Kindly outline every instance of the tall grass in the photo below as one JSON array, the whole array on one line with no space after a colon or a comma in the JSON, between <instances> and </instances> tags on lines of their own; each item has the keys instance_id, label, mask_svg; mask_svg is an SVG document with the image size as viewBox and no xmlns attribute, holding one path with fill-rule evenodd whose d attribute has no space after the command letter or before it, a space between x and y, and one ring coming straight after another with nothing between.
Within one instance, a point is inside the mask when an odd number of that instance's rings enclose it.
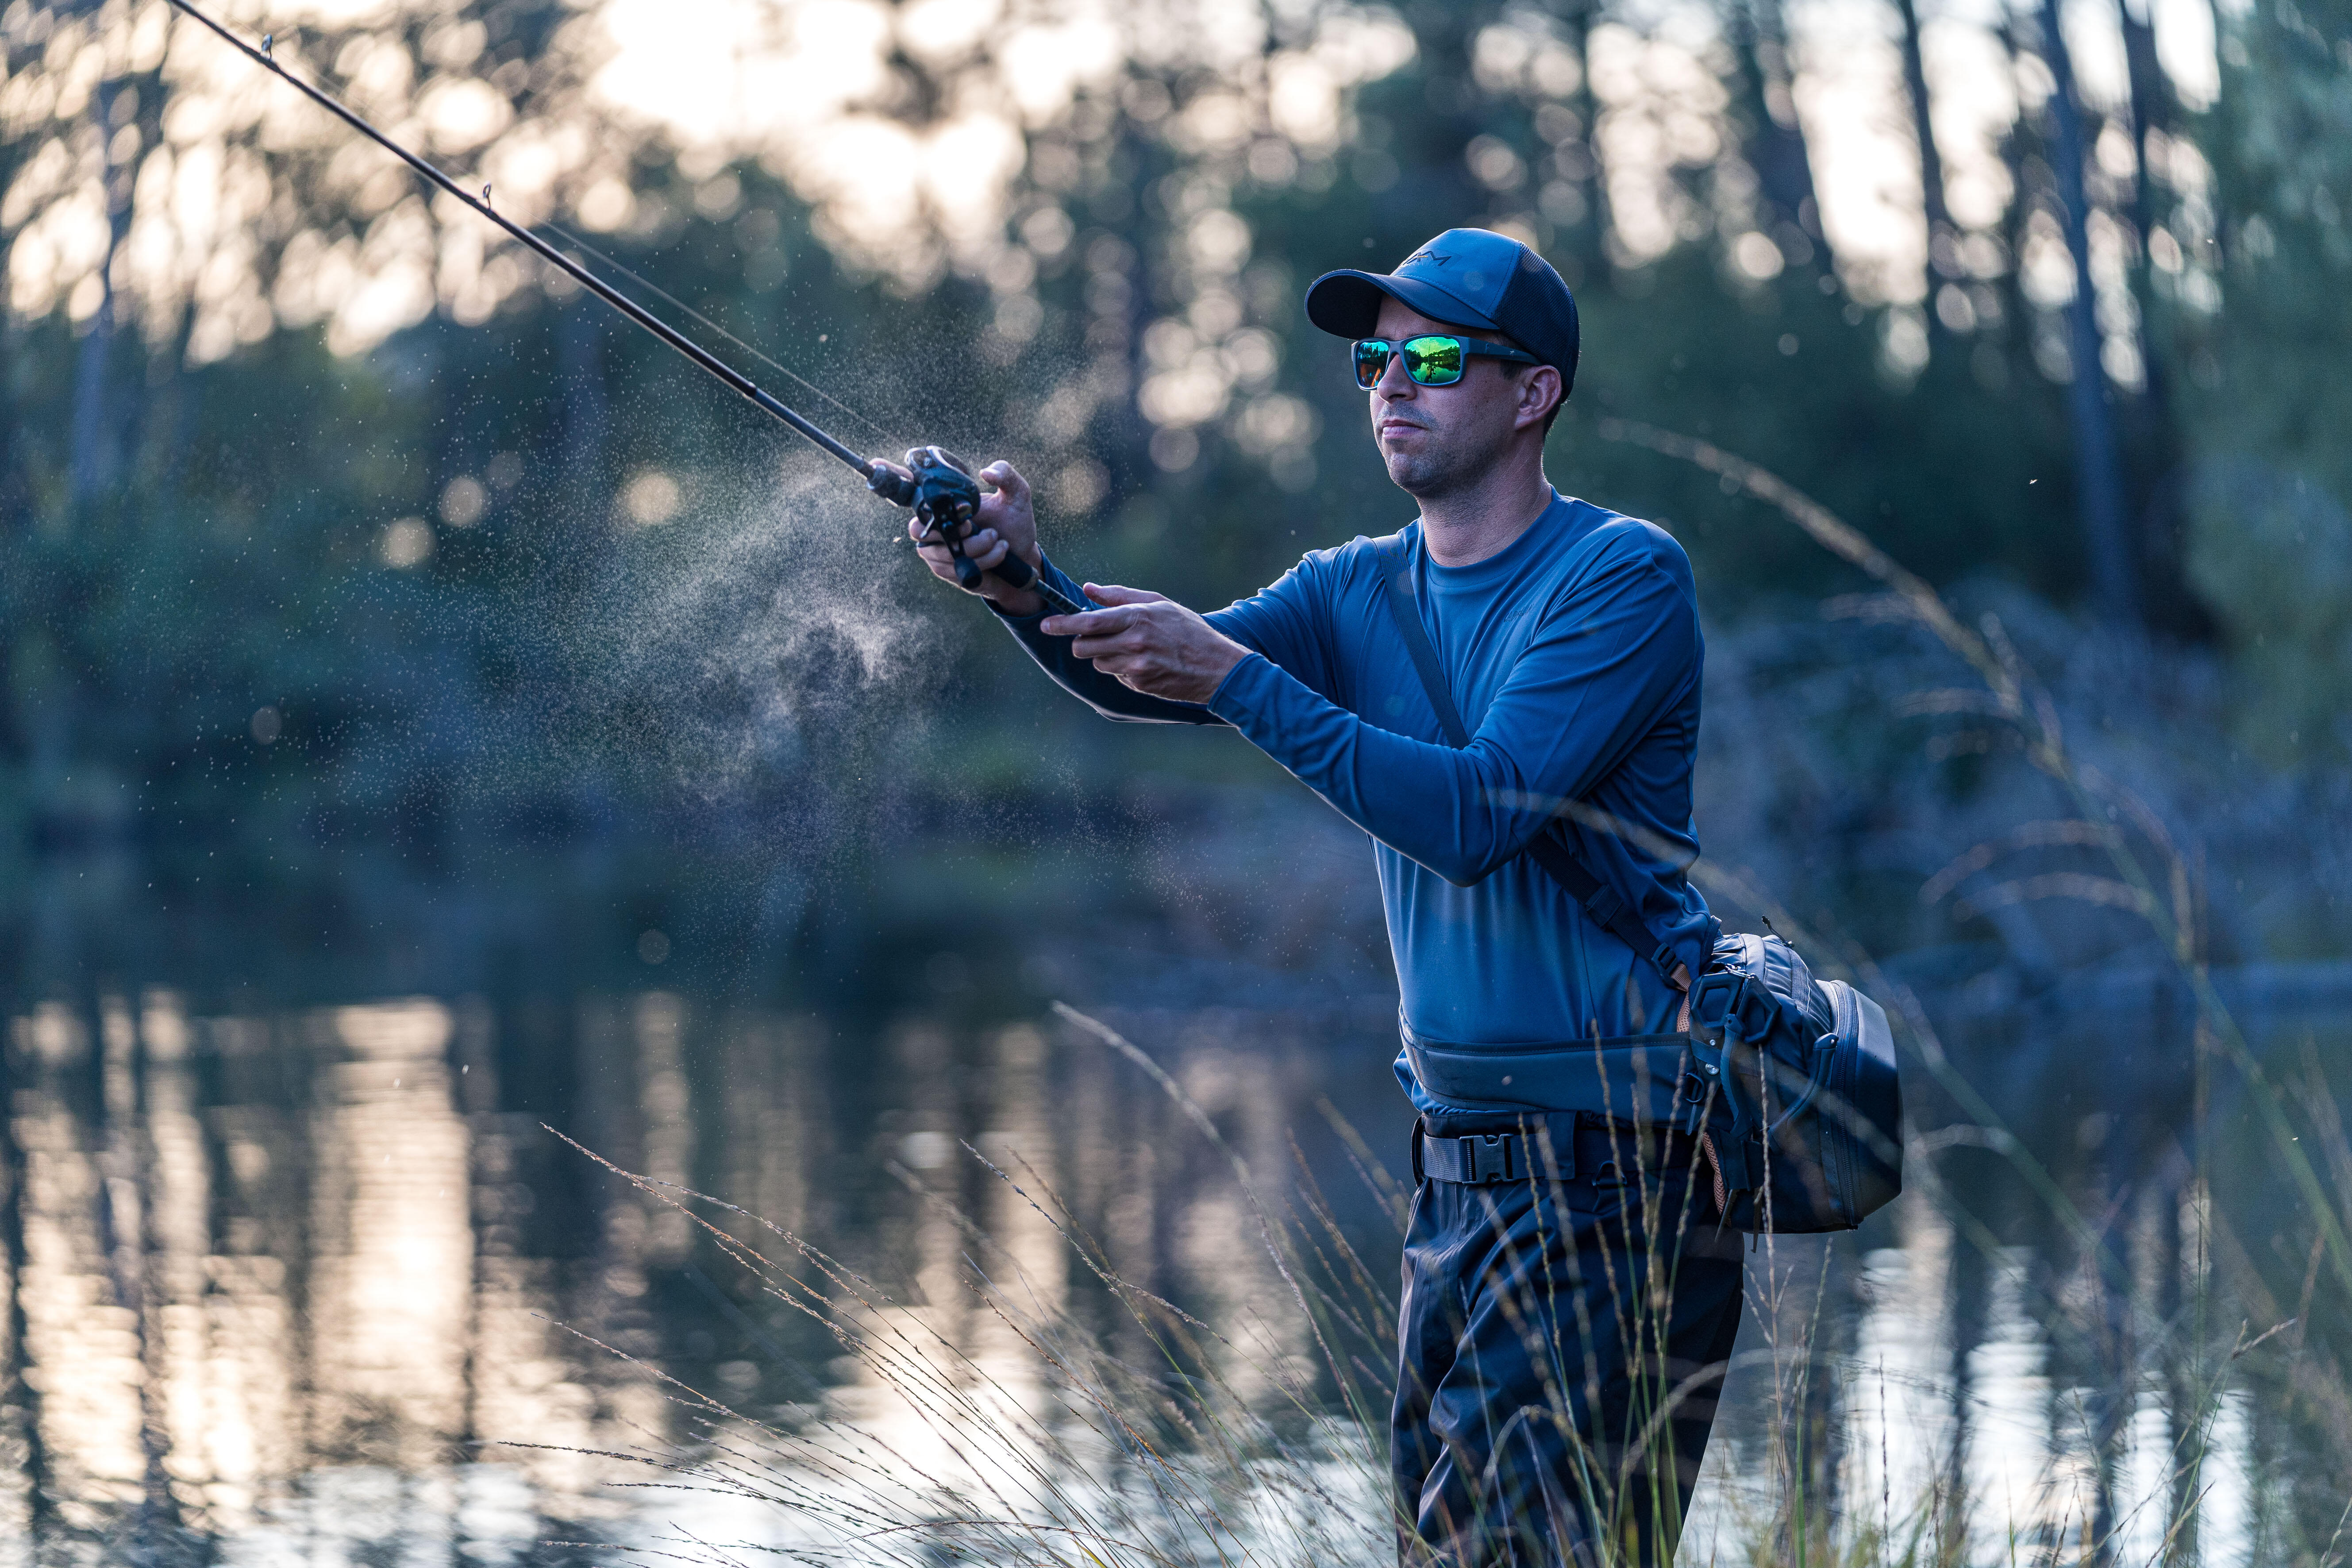
<instances>
[{"instance_id":1,"label":"tall grass","mask_svg":"<svg viewBox=\"0 0 2352 1568\"><path fill-rule=\"evenodd\" d=\"M1886 1412L1912 1397L1842 1342L1840 1247L1766 1237L1750 1258L1751 1331L1730 1375L1763 1420L1749 1439L1720 1433L1697 1503L1714 1528L1685 1541L1681 1561L1831 1567L1977 1563L2339 1563L2352 1537L2352 1388L2342 1362L2352 1292L2352 1146L2315 1048L2284 1074L2258 1057L2210 982L2195 868L2147 803L2074 754L2054 704L1994 616L1973 624L1851 526L1767 471L1690 437L1612 420L1601 432L1696 465L1772 506L1885 590L1856 610L1917 627L1968 673L1927 706L2004 728L2070 811L2021 824L1962 855L1931 898L2024 850L2067 844L2103 857L2102 868L2000 881L1979 900L2068 898L2129 913L2156 933L2196 1000L2195 1120L2157 1173L2158 1217L2182 1225L2180 1248L2155 1268L2118 1238L2130 1194L2069 1186L1954 1063L1921 1002L1841 932L1801 921L1752 879L1704 861L1693 872L1715 901L1762 911L1824 972L1846 974L1890 1006L1915 1078L1922 1071L1966 1120L1910 1142L1905 1204L1930 1211L2099 1377L2065 1411L2079 1473L2038 1500L1973 1495L1958 1435L1916 1435L1928 1461L1896 1496ZM1364 1563L1393 1562L1398 1514L1385 1469L1397 1314L1388 1258L1349 1232L1294 1140L1292 1172L1253 1171L1155 1058L1103 1022L1061 1006L1066 1026L1142 1070L1226 1158L1270 1283L1251 1310L1215 1325L1124 1275L1045 1172L1021 1156L967 1147L1006 1199L992 1227L902 1170L915 1198L961 1234L965 1313L890 1297L873 1279L721 1199L620 1173L656 1201L687 1214L768 1305L806 1315L838 1344L851 1393L816 1389L790 1419L755 1420L653 1368L677 1405L676 1432L614 1457L637 1485L676 1494L649 1503L638 1551L735 1563L753 1549L814 1562L1040 1564ZM2012 1240L1944 1170L1947 1154L1988 1149L2007 1163L2072 1250L2066 1268L2019 1270ZM2231 1192L2256 1177L2217 1160L2208 1116L2220 1074L2237 1086L2261 1129L2263 1161L2300 1205L2258 1239L2234 1227L2265 1208ZM1588 1457L1577 1484L1597 1514L1624 1520L1680 1387L1646 1387L1626 1431ZM1409 1200L1380 1158L1327 1106L1353 1172L1402 1232ZM2230 1499L2233 1541L2210 1540L2225 1428L2255 1464L2252 1496ZM1671 1298L1623 1291L1620 1322L1576 1331L1654 1335ZM1692 1217L1651 1213L1639 1233L1668 1247ZM1603 1561L1635 1562L1644 1543L1604 1533ZM1528 1418L1568 1422L1559 1394ZM2136 1415L2145 1394L2167 1414L2154 1427ZM1549 1319L1531 1300L1519 1304L1532 1334ZM1578 1348L1550 1347L1570 1378Z\"/></svg>"},{"instance_id":2,"label":"tall grass","mask_svg":"<svg viewBox=\"0 0 2352 1568\"><path fill-rule=\"evenodd\" d=\"M2023 823L1968 850L1922 891L1929 897L2013 854L2054 844L2080 845L2104 856L2105 874L2069 871L2011 879L1978 896L1979 904L2059 898L2126 911L2147 923L2195 1000L2193 1122L2173 1153L2173 1173L2200 1218L2184 1299L2166 1302L2116 1255L2109 1217L2086 1213L1952 1060L1918 998L1835 931L1811 932L1756 886L1702 863L1693 873L1709 891L1769 912L1819 960L1843 961L1859 983L1899 1011L1909 1052L2073 1237L2105 1313L2142 1328L2137 1366L2116 1366L2118 1376L2157 1374L2180 1397L2168 1490L2173 1500L2154 1561L2193 1561L2213 1428L2224 1390L2242 1373L2266 1384L2279 1414L2314 1440L2303 1476L2323 1498L2352 1498L2352 1395L2342 1361L2343 1307L2352 1297L2352 1147L2316 1050L2309 1043L2293 1085L2274 1081L2211 981L2198 868L2146 799L2076 755L2056 704L1994 614L1969 627L1929 584L1885 554L1860 531L1766 469L1703 441L1625 420L1603 420L1599 434L1693 464L1778 510L1825 550L1866 574L1885 590L1878 599L1843 606L1848 613L1914 625L1966 668L1974 684L1930 693L1921 710L1964 713L2006 731L2073 815ZM2288 1178L2309 1237L2295 1309L2284 1312L2262 1266L2225 1217L2231 1209L2216 1183L2246 1182L2249 1173L2217 1167L2210 1117L2216 1069L2228 1074L2260 1122L2264 1163ZM2305 1497L2279 1515L2265 1561L2329 1563L2339 1560L2352 1501L2333 1508ZM2113 1514L2106 1453L2080 1528L2080 1554L2113 1562L2126 1521ZM1926 1159L1912 1160L1914 1178L1980 1250L2001 1243ZM2330 1302L2314 1295L2323 1276L2338 1287ZM2315 1307L2336 1308L2313 1338ZM2263 1346L2273 1346L2274 1363L2246 1364ZM2334 1528L2315 1536L2312 1526L2331 1515Z\"/></svg>"}]
</instances>

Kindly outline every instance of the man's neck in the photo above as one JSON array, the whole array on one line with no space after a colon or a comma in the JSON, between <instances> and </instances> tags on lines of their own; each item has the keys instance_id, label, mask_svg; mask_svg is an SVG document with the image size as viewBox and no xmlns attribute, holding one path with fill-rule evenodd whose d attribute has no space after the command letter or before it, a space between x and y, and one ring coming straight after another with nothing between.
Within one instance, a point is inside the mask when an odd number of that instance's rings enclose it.
<instances>
[{"instance_id":1,"label":"man's neck","mask_svg":"<svg viewBox=\"0 0 2352 1568\"><path fill-rule=\"evenodd\" d=\"M1436 564L1452 567L1474 564L1509 548L1535 521L1550 503L1553 493L1538 460L1530 467L1507 464L1491 472L1476 485L1439 496L1420 498L1424 543Z\"/></svg>"}]
</instances>

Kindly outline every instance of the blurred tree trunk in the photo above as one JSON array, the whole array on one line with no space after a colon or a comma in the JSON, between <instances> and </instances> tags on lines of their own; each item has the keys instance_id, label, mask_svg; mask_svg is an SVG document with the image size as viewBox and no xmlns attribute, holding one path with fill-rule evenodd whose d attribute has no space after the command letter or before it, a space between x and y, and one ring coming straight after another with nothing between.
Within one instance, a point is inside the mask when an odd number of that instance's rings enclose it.
<instances>
[{"instance_id":1,"label":"blurred tree trunk","mask_svg":"<svg viewBox=\"0 0 2352 1568\"><path fill-rule=\"evenodd\" d=\"M2126 522L2124 486L2113 413L2101 357L2102 339L2096 318L2096 297L2089 251L2084 120L2069 53L2061 30L2059 0L2042 0L2042 50L2056 86L2048 103L2053 120L2052 156L2064 237L2074 264L2075 292L2065 311L2071 367L2067 404L2074 452L2076 498L2088 552L2095 603L2103 618L2124 626L2141 623L2142 604L2132 539Z\"/></svg>"},{"instance_id":2,"label":"blurred tree trunk","mask_svg":"<svg viewBox=\"0 0 2352 1568\"><path fill-rule=\"evenodd\" d=\"M1582 199L1586 216L1580 227L1582 238L1574 254L1585 278L1602 276L1607 265L1604 243L1611 224L1605 174L1598 142L1597 127L1599 106L1591 86L1589 43L1598 7L1593 0L1568 0L1557 11L1578 65L1578 84L1568 106L1577 117L1580 128L1577 142L1554 152L1555 168L1569 180Z\"/></svg>"},{"instance_id":3,"label":"blurred tree trunk","mask_svg":"<svg viewBox=\"0 0 2352 1568\"><path fill-rule=\"evenodd\" d=\"M1930 345L1943 346L1950 335L1935 306L1935 294L1948 269L1941 254L1949 251L1957 237L1948 206L1943 170L1932 123L1932 98L1925 74L1919 16L1916 0L1895 0L1903 24L1902 46L1906 82L1910 101L1919 163L1927 246L1926 292Z\"/></svg>"},{"instance_id":4,"label":"blurred tree trunk","mask_svg":"<svg viewBox=\"0 0 2352 1568\"><path fill-rule=\"evenodd\" d=\"M1471 47L1477 32L1498 13L1499 6L1423 1L1406 9L1406 17L1416 40L1423 111L1396 127L1403 173L1396 194L1405 198L1397 205L1437 217L1442 213L1460 210L1465 204L1465 154L1472 140L1488 127L1485 122L1486 96L1476 84L1471 65ZM1465 213L1461 218L1439 222L1414 238L1414 243L1471 216Z\"/></svg>"},{"instance_id":5,"label":"blurred tree trunk","mask_svg":"<svg viewBox=\"0 0 2352 1568\"><path fill-rule=\"evenodd\" d=\"M2140 560L2149 622L2175 634L2200 637L2211 635L2211 619L2188 585L2184 559L2182 491L2189 479L2186 467L2173 458L2182 447L2175 405L2170 344L2158 342L2159 304L2154 287L2150 246L2158 224L2150 149L2171 130L2175 115L2170 86L2158 57L2151 15L2135 15L2134 0L2120 0L2118 7L2126 48L2135 151L2135 179L2131 216L2138 248L2130 271L2146 388L2136 406L2133 437L2149 482L2138 500Z\"/></svg>"},{"instance_id":6,"label":"blurred tree trunk","mask_svg":"<svg viewBox=\"0 0 2352 1568\"><path fill-rule=\"evenodd\" d=\"M99 307L82 341L76 369L69 479L69 510L79 514L113 477L119 431L110 395L110 373L116 312L113 272L130 230L135 158L120 162L113 152L120 131L113 113L125 86L121 79L109 79L90 97L90 121L100 149L100 174L109 226L108 245L98 272L101 290Z\"/></svg>"},{"instance_id":7,"label":"blurred tree trunk","mask_svg":"<svg viewBox=\"0 0 2352 1568\"><path fill-rule=\"evenodd\" d=\"M26 353L21 342L22 334L5 312L0 312L0 539L12 539L22 531L29 519L33 502L29 467L32 454L23 437L24 422L17 410L19 390L6 372L26 365Z\"/></svg>"},{"instance_id":8,"label":"blurred tree trunk","mask_svg":"<svg viewBox=\"0 0 2352 1568\"><path fill-rule=\"evenodd\" d=\"M185 361L186 336L193 312L184 310L171 332L155 331L153 343L133 335L128 355L132 374L113 380L110 404L113 418L108 428L119 460L121 483L139 484L144 474L178 466L181 455L167 440L160 446L153 440L158 428L152 416L163 385ZM137 147L121 174L124 229L117 240L118 247L127 246L127 227L135 215L136 187L142 171L151 161L151 151L164 144L163 120L169 98L162 60L153 68L130 79L138 100L128 122L138 133Z\"/></svg>"},{"instance_id":9,"label":"blurred tree trunk","mask_svg":"<svg viewBox=\"0 0 2352 1568\"><path fill-rule=\"evenodd\" d=\"M1117 407L1106 464L1112 496L1122 500L1147 495L1156 479L1150 450L1153 430L1141 410L1139 395L1149 368L1143 339L1153 314L1153 235L1146 215L1174 165L1161 139L1139 127L1132 116L1122 110L1117 122L1115 158L1127 164L1136 195L1137 217L1121 257L1126 289L1116 345L1126 391ZM1163 73L1150 77L1174 102L1180 84ZM1163 237L1167 227L1164 213L1158 226Z\"/></svg>"},{"instance_id":10,"label":"blurred tree trunk","mask_svg":"<svg viewBox=\"0 0 2352 1568\"><path fill-rule=\"evenodd\" d=\"M2169 87L2158 57L2152 18L2146 15L2135 15L2133 0L2121 0L2118 7L2126 50L2136 156L2135 202L2132 215L2144 244L2154 225L2154 199L2149 153L2154 137L2169 131L2172 117Z\"/></svg>"},{"instance_id":11,"label":"blurred tree trunk","mask_svg":"<svg viewBox=\"0 0 2352 1568\"><path fill-rule=\"evenodd\" d=\"M1794 260L1804 261L1822 239L1815 187L1806 141L1793 102L1783 20L1779 0L1738 0L1729 16L1737 66L1738 111L1746 142L1743 152L1758 178L1761 201L1760 225ZM1804 239L1801 248L1793 243L1790 228Z\"/></svg>"},{"instance_id":12,"label":"blurred tree trunk","mask_svg":"<svg viewBox=\"0 0 2352 1568\"><path fill-rule=\"evenodd\" d=\"M2041 149L2041 127L2021 117L2012 122L2000 142L2000 158L2012 195L2000 216L2000 237L2008 259L1994 285L2000 301L2000 324L1996 334L1980 334L1980 341L1994 341L2002 357L2004 376L2029 372L2034 361L2035 306L2023 286L2022 257L2026 255L2036 205L2032 198L2033 182L2027 163ZM1993 30L2002 48L2010 81L2018 81L2020 63L2025 50L2016 13L2006 13Z\"/></svg>"},{"instance_id":13,"label":"blurred tree trunk","mask_svg":"<svg viewBox=\"0 0 2352 1568\"><path fill-rule=\"evenodd\" d=\"M15 313L0 309L0 539L15 533L29 521L33 501L30 443L25 441L19 403L22 393L16 378L28 373L28 357ZM26 159L29 138L0 138L0 192L11 189ZM15 80L20 67L20 55L16 30L0 28L0 81Z\"/></svg>"}]
</instances>

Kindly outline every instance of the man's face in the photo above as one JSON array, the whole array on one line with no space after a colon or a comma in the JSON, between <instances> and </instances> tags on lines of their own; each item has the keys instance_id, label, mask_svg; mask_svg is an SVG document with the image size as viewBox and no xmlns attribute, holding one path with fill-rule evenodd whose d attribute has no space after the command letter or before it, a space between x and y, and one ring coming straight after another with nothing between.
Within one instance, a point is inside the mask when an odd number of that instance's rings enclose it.
<instances>
[{"instance_id":1,"label":"man's face","mask_svg":"<svg viewBox=\"0 0 2352 1568\"><path fill-rule=\"evenodd\" d=\"M1530 406L1528 382L1558 373L1483 356L1469 358L1460 381L1445 386L1421 386L1409 378L1401 354L1396 354L1368 395L1373 433L1393 484L1419 498L1443 495L1476 480L1492 468L1525 421ZM1383 301L1374 335L1396 344L1412 336L1433 333L1505 342L1501 334L1439 322L1391 298ZM1538 397L1533 401L1533 421L1538 424L1549 405Z\"/></svg>"}]
</instances>

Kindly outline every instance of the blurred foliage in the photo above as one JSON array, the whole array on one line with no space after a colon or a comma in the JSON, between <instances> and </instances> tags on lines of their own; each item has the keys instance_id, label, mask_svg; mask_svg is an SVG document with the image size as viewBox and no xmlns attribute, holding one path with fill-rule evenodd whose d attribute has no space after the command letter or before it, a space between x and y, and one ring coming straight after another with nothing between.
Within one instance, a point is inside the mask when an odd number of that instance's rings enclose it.
<instances>
[{"instance_id":1,"label":"blurred foliage","mask_svg":"<svg viewBox=\"0 0 2352 1568\"><path fill-rule=\"evenodd\" d=\"M2352 8L2290 2L2259 7L2226 32L2221 47L2224 89L2203 142L2217 171L2216 243L2226 254L2227 310L2183 336L2189 370L2212 389L2199 404L2199 481L2189 495L2195 584L2215 607L2249 674L2248 741L2273 763L2301 757L2341 764L2345 744L2340 718L2352 693L2352 632L2345 609L2352 588L2352 456L2341 436L2352 424L2352 394L2336 370L2352 352L2352 325L2341 305L2345 280L2352 270Z\"/></svg>"},{"instance_id":2,"label":"blurred foliage","mask_svg":"<svg viewBox=\"0 0 2352 1568\"><path fill-rule=\"evenodd\" d=\"M877 452L936 438L1034 476L1050 551L1079 572L1216 604L1273 578L1301 552L1411 517L1370 458L1338 346L1305 326L1299 294L1327 267L1388 266L1439 228L1483 222L1536 242L1579 289L1587 354L1549 458L1561 487L1666 524L1690 547L1717 628L1778 625L1861 583L1710 476L1607 437L1615 416L1685 431L1770 465L1934 582L2074 607L2090 582L2063 380L2101 374L2128 490L2149 647L2218 636L2247 695L2200 705L2276 766L2321 769L2343 758L2345 404L2347 13L2267 0L2221 18L2220 96L2199 109L2158 78L2089 111L2088 221L2105 371L2069 362L2047 63L2032 12L2003 13L1994 40L2020 107L1983 162L2009 183L1990 221L1920 212L1914 251L1839 254L1807 158L1809 54L1769 0L1654 13L1564 5L1239 6L1212 28L1186 6L1138 7L1118 49L1034 103L1035 59L1006 41L1021 16L942 41L915 10L877 9L876 68L838 122L877 141L869 192L792 150L822 139L699 140L598 99L593 73L616 52L590 9L469 3L281 36L282 47L457 169L497 177L501 209L589 229L600 249L848 405L759 370L774 391ZM1216 789L1271 773L1239 744L1118 731L1045 695L1006 643L894 549L899 518L657 344L406 187L394 164L152 5L13 5L1 14L0 162L14 308L0 328L0 541L8 705L0 730L8 928L26 984L97 967L226 979L335 955L377 984L625 961L649 926L681 934L680 961L858 987L863 943L940 940L960 910L1084 885L1131 912L1160 896L1126 858L1221 815ZM1801 814L1752 824L1793 838L1743 856L1850 862L1867 890L1867 822ZM890 159L992 145L1016 136L1018 165L944 184ZM205 230L182 209L209 168L228 221ZM1939 758L1935 789L1965 800L1974 762ZM1908 889L1869 893L1914 941ZM1866 742L1823 731L1811 772Z\"/></svg>"}]
</instances>

